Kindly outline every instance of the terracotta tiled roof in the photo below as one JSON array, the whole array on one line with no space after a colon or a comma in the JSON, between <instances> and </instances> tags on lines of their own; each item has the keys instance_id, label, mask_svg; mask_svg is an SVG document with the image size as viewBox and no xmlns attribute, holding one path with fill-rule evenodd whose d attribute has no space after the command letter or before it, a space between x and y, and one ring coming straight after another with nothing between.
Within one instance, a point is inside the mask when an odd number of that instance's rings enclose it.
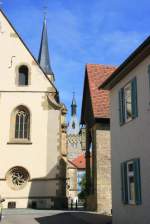
<instances>
[{"instance_id":1,"label":"terracotta tiled roof","mask_svg":"<svg viewBox=\"0 0 150 224\"><path fill-rule=\"evenodd\" d=\"M86 167L86 163L85 156L86 155L82 154L80 155L74 159L70 161L69 162L74 165L77 169L85 169Z\"/></svg>"},{"instance_id":2,"label":"terracotta tiled roof","mask_svg":"<svg viewBox=\"0 0 150 224\"><path fill-rule=\"evenodd\" d=\"M87 64L86 68L87 70L87 75L89 84L89 88L90 92L94 116L96 118L108 118L110 117L109 108L110 103L109 100L109 91L107 90L103 90L99 89L99 87L116 69L116 67L107 65L93 64Z\"/></svg>"}]
</instances>

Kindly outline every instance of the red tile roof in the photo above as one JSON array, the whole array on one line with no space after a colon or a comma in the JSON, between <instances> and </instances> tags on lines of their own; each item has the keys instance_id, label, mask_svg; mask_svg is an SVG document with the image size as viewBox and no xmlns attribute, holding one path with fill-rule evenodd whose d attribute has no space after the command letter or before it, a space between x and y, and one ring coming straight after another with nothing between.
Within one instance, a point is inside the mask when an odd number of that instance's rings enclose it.
<instances>
[{"instance_id":1,"label":"red tile roof","mask_svg":"<svg viewBox=\"0 0 150 224\"><path fill-rule=\"evenodd\" d=\"M80 155L74 159L70 161L68 161L78 169L85 169L86 167L86 163L85 156L86 155L82 154Z\"/></svg>"},{"instance_id":2,"label":"red tile roof","mask_svg":"<svg viewBox=\"0 0 150 224\"><path fill-rule=\"evenodd\" d=\"M87 75L89 84L89 88L90 92L94 116L96 118L108 118L110 117L109 108L110 103L109 100L109 92L110 91L106 90L99 89L99 87L116 69L116 67L107 65L93 64L87 64L86 68L87 70Z\"/></svg>"}]
</instances>

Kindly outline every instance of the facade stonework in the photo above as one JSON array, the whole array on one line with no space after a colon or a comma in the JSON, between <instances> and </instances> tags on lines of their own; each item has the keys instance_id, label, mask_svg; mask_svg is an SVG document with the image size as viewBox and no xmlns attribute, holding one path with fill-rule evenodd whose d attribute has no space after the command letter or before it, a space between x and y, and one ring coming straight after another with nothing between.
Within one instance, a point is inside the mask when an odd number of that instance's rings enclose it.
<instances>
[{"instance_id":1,"label":"facade stonework","mask_svg":"<svg viewBox=\"0 0 150 224\"><path fill-rule=\"evenodd\" d=\"M110 136L110 127L109 123L103 124L105 123L97 123L99 124L95 124L91 130L92 132L92 147L91 152L87 150L86 157L87 164L86 168L87 176L87 187L88 191L87 204L87 209L94 211L96 210L97 211L101 213L111 214L112 204L111 193L112 195L111 188L111 157Z\"/></svg>"},{"instance_id":2,"label":"facade stonework","mask_svg":"<svg viewBox=\"0 0 150 224\"><path fill-rule=\"evenodd\" d=\"M110 183L111 183L111 155L110 136L110 129L109 125L103 126L104 125L100 125L96 132L97 152L96 151L97 157L96 159L95 157L96 163L96 170L100 170L102 172L97 172L97 179L96 177L97 183L96 190L97 194L97 198L99 198L99 200L97 202L97 210L101 212L102 213L110 213L112 207L111 204L112 204L111 197L112 192L111 191L111 184L107 184Z\"/></svg>"}]
</instances>

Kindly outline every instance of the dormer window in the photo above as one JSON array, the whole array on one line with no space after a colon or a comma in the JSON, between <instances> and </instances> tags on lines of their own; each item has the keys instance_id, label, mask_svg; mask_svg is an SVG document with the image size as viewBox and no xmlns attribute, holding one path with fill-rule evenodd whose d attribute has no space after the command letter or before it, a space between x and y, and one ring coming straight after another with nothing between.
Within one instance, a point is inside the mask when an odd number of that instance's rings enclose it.
<instances>
[{"instance_id":1,"label":"dormer window","mask_svg":"<svg viewBox=\"0 0 150 224\"><path fill-rule=\"evenodd\" d=\"M18 70L19 74L18 81L19 86L27 86L29 81L28 79L29 79L28 75L29 76L28 72L29 73L28 67L24 65L23 65L19 67L19 72Z\"/></svg>"}]
</instances>

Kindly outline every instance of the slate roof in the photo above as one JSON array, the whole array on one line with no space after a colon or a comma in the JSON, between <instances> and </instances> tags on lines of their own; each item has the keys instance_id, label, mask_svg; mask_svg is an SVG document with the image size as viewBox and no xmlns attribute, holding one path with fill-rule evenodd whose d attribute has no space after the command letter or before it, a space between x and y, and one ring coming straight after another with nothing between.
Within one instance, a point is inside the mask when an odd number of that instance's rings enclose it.
<instances>
[{"instance_id":1,"label":"slate roof","mask_svg":"<svg viewBox=\"0 0 150 224\"><path fill-rule=\"evenodd\" d=\"M46 18L44 18L44 20L42 34L40 49L39 54L38 61L40 65L43 69L46 74L48 74L53 75L53 74L50 63L49 49L48 44L48 40L47 27Z\"/></svg>"},{"instance_id":2,"label":"slate roof","mask_svg":"<svg viewBox=\"0 0 150 224\"><path fill-rule=\"evenodd\" d=\"M99 89L99 87L107 78L111 76L111 75L116 69L116 67L107 65L95 64L87 64L86 67L86 73L88 80L91 99L92 104L93 114L95 118L110 118L110 114L109 110L110 110L109 92L110 91L106 90Z\"/></svg>"}]
</instances>

